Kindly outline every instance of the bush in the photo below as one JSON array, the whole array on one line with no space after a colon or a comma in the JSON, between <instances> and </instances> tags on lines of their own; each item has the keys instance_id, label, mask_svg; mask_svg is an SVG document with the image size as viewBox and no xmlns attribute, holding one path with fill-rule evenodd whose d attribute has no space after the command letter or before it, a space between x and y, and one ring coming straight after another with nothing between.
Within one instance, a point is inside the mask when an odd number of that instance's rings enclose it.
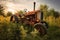
<instances>
[{"instance_id":1,"label":"bush","mask_svg":"<svg viewBox=\"0 0 60 40\"><path fill-rule=\"evenodd\" d=\"M60 40L59 36L60 38L60 28L56 26L52 27L51 26L48 30L48 33L42 38L45 40Z\"/></svg>"},{"instance_id":2,"label":"bush","mask_svg":"<svg viewBox=\"0 0 60 40\"><path fill-rule=\"evenodd\" d=\"M41 37L41 36L40 37L38 31L31 26L31 27L28 26L27 25L23 25L21 23L20 24L19 23L12 23L12 22L9 22L9 20L8 19L6 19L7 17L6 18L4 17L2 17L0 22L0 40L60 40L59 36L60 37L60 27L58 26L59 25L59 20L60 20L60 18L56 18L56 20L53 17L50 22L47 20L48 23L49 23L50 26L49 27L47 32L47 34ZM3 20L2 18L4 18ZM55 22L53 20L55 20ZM32 29L29 28L32 28ZM57 22L55 23L55 22ZM6 20L5 19L6 19ZM7 20L8 20L8 21ZM51 24L52 23L52 24ZM33 30L32 29L33 29ZM28 32L29 31L29 32Z\"/></svg>"}]
</instances>

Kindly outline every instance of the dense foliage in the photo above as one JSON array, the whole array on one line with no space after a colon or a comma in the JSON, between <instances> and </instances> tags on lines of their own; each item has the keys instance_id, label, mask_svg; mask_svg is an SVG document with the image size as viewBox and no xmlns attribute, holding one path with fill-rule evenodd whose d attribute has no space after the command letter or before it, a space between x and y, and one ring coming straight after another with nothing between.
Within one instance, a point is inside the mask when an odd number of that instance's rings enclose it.
<instances>
[{"instance_id":1,"label":"dense foliage","mask_svg":"<svg viewBox=\"0 0 60 40\"><path fill-rule=\"evenodd\" d=\"M35 29L33 30L29 33L27 33L28 29L24 29L25 26L20 24L10 22L4 21L5 22L0 22L0 40L60 40L59 36L60 38L60 27L54 26L49 27L49 28L46 35L42 36L39 36L39 34L37 30ZM29 26L29 28L30 28L30 27Z\"/></svg>"}]
</instances>

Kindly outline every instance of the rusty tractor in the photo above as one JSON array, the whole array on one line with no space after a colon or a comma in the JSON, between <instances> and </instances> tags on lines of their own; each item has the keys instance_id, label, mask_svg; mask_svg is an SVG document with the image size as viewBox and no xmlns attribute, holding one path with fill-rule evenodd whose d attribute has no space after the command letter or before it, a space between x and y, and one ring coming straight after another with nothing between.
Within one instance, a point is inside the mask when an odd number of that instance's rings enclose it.
<instances>
[{"instance_id":1,"label":"rusty tractor","mask_svg":"<svg viewBox=\"0 0 60 40\"><path fill-rule=\"evenodd\" d=\"M38 30L41 35L45 35L47 32L48 27L48 23L44 21L43 20L43 12L40 10L35 10L35 5L36 3L34 1L34 10L32 11L26 12L22 15L18 15L18 14L11 16L10 22L11 21L15 22L19 23L19 22L23 24L28 25L28 29L31 28L29 26L31 26L37 30ZM19 18L17 16L21 17L20 18L20 21ZM14 21L14 19L15 19L15 20Z\"/></svg>"}]
</instances>

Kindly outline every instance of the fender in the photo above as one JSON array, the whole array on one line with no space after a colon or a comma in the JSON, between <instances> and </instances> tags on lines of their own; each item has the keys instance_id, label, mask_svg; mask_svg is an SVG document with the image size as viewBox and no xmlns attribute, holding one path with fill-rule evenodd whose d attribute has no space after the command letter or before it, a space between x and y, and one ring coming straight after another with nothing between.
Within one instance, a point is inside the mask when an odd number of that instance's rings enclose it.
<instances>
[{"instance_id":1,"label":"fender","mask_svg":"<svg viewBox=\"0 0 60 40\"><path fill-rule=\"evenodd\" d=\"M44 25L45 25L45 26L48 30L48 23L44 21L41 21L42 24ZM45 23L46 24L44 24L44 23Z\"/></svg>"}]
</instances>

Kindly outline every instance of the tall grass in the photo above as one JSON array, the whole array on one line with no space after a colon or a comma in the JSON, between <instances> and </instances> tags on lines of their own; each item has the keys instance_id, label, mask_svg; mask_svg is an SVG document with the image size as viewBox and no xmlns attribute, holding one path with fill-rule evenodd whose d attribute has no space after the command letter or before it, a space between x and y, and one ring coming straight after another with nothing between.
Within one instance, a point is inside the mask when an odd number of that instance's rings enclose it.
<instances>
[{"instance_id":1,"label":"tall grass","mask_svg":"<svg viewBox=\"0 0 60 40\"><path fill-rule=\"evenodd\" d=\"M50 21L46 19L50 26L49 27L46 35L42 36L44 37L39 36L39 34L37 30L33 28L35 30L32 30L28 33L27 33L29 29L24 29L25 25L23 25L19 23L15 23L9 22L9 19L7 22L7 20L4 16L3 19L1 17L0 26L0 40L60 40L60 27L59 27L60 25L59 24L60 22L59 23L60 17L55 19L53 18L52 17ZM7 18L8 18L8 17L7 16ZM53 21L54 20L56 21ZM27 26L26 25L26 27L27 27ZM30 28L30 27L29 26L29 28ZM58 25L59 25L59 26L58 26Z\"/></svg>"}]
</instances>

